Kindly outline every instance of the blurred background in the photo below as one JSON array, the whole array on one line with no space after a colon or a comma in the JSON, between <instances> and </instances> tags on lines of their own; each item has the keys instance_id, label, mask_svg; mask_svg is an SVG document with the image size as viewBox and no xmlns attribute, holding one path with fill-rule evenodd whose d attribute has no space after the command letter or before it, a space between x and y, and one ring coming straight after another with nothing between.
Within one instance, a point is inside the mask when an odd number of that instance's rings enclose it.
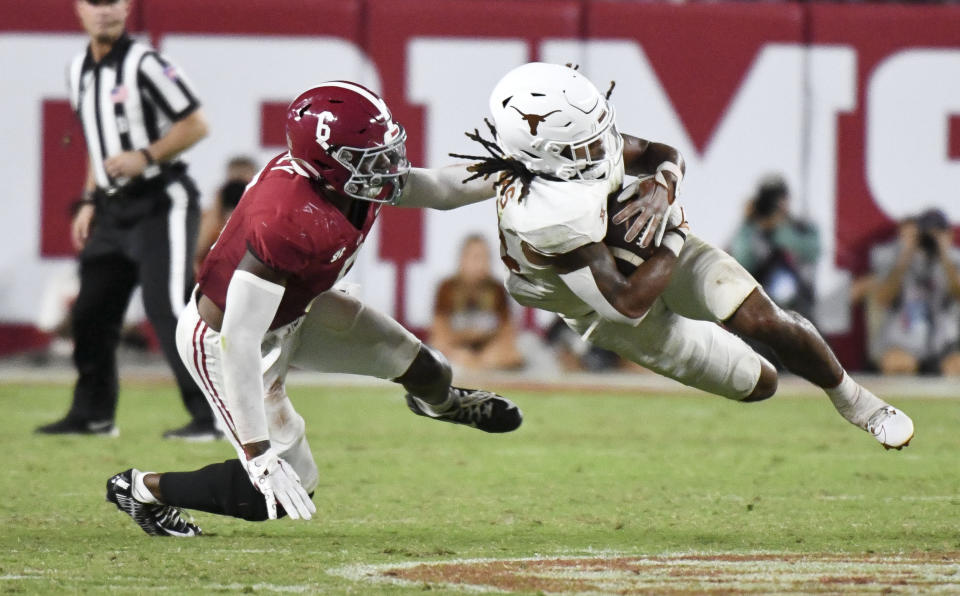
<instances>
[{"instance_id":1,"label":"blurred background","mask_svg":"<svg viewBox=\"0 0 960 596\"><path fill-rule=\"evenodd\" d=\"M940 318L921 309L950 311L958 300L948 268L932 263L919 278L903 295L885 288L910 222L927 261L951 260L940 238L956 246L960 201L960 5L907 3L694 2L690 3L587 0L133 0L131 32L148 40L178 64L195 86L210 122L211 134L185 156L210 208L225 180L228 160L242 154L260 165L284 149L283 112L291 98L314 83L332 79L351 79L380 92L408 132L408 153L414 165L439 166L453 161L448 152L479 152L462 133L483 126L489 90L505 71L530 59L575 64L603 90L616 81L612 97L620 131L679 147L688 162L681 196L694 232L744 261L778 301L806 311L828 337L846 367L858 370L881 367L883 354L867 347L894 320L908 327L907 315L924 320L928 337L936 327L960 327L960 318ZM81 191L85 164L84 138L68 103L66 69L71 57L83 50L88 39L78 26L72 0L0 0L0 144L0 177L4 182L0 233L0 358L48 352L68 310L76 264L69 237L70 209ZM359 296L426 337L433 322L437 288L456 271L464 239L475 234L487 239L495 277L503 274L496 258L496 210L492 201L445 213L387 208L347 280L360 285ZM552 318L510 306L517 331L545 339ZM919 310L901 308L923 290L933 293Z\"/></svg>"}]
</instances>

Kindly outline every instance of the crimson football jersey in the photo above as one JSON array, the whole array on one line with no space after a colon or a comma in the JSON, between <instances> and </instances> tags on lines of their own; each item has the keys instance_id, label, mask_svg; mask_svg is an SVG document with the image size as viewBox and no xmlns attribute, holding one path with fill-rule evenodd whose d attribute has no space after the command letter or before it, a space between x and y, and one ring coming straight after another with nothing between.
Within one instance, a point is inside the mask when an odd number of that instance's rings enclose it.
<instances>
[{"instance_id":1,"label":"crimson football jersey","mask_svg":"<svg viewBox=\"0 0 960 596\"><path fill-rule=\"evenodd\" d=\"M247 189L217 241L204 261L198 279L200 291L224 310L228 283L247 249L270 268L288 273L286 289L270 328L274 329L295 320L318 294L330 289L351 267L362 244L380 211L380 205L356 200L360 215L357 227L321 194L319 183L298 172L286 153L274 158Z\"/></svg>"}]
</instances>

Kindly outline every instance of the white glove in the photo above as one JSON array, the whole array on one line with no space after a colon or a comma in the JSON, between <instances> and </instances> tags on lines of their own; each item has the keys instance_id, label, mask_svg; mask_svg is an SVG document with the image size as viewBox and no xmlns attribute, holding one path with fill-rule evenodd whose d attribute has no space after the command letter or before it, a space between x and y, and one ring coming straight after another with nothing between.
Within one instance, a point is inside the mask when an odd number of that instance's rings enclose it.
<instances>
[{"instance_id":1,"label":"white glove","mask_svg":"<svg viewBox=\"0 0 960 596\"><path fill-rule=\"evenodd\" d=\"M274 449L270 448L262 454L252 459L244 460L244 466L254 487L263 494L266 502L269 519L277 519L277 506L278 502L292 519L311 519L311 514L316 511L316 507L303 487L297 474L283 459L279 458Z\"/></svg>"},{"instance_id":2,"label":"white glove","mask_svg":"<svg viewBox=\"0 0 960 596\"><path fill-rule=\"evenodd\" d=\"M612 224L621 225L632 218L623 239L629 243L636 241L639 247L644 248L649 245L659 246L668 223L668 217L671 207L668 190L656 182L652 175L640 178L623 188L616 199L617 203L626 203L623 209L617 212L612 219Z\"/></svg>"},{"instance_id":3,"label":"white glove","mask_svg":"<svg viewBox=\"0 0 960 596\"><path fill-rule=\"evenodd\" d=\"M674 202L670 207L668 214L664 219L666 222L666 229L671 230L683 226L689 228L685 218L685 211L679 202Z\"/></svg>"}]
</instances>

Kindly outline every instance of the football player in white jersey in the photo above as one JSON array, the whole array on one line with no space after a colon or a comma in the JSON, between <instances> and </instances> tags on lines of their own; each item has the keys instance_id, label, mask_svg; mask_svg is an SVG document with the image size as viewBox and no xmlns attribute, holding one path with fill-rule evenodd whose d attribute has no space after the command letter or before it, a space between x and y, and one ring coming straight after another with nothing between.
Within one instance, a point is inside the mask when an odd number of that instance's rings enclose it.
<instances>
[{"instance_id":1,"label":"football player in white jersey","mask_svg":"<svg viewBox=\"0 0 960 596\"><path fill-rule=\"evenodd\" d=\"M589 80L572 67L530 62L511 71L497 84L490 98L492 143L476 132L467 136L483 144L490 156L455 156L480 159L471 168L475 177L495 177L503 261L511 271L506 286L518 303L559 313L569 326L596 344L677 381L738 401L758 401L771 397L777 389L776 369L731 332L769 344L787 369L823 389L843 418L871 434L887 448L905 447L914 435L912 419L851 380L814 326L800 315L777 308L756 282L733 258L690 233L675 198L685 167L676 149L620 133L616 130L614 108ZM607 209L616 208L616 196L646 195L610 220ZM636 215L626 237L640 236L640 242L623 243L623 231L607 229ZM625 175L640 177L622 189Z\"/></svg>"}]
</instances>

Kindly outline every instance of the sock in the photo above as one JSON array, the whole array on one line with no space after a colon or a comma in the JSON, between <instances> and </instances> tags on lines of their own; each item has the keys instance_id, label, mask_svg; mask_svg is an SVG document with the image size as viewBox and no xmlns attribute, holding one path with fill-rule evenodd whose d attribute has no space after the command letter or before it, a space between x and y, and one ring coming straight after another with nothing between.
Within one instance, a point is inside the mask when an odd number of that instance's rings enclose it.
<instances>
[{"instance_id":1,"label":"sock","mask_svg":"<svg viewBox=\"0 0 960 596\"><path fill-rule=\"evenodd\" d=\"M160 503L147 488L144 484L143 477L152 472L141 472L135 469L132 474L133 478L132 489L132 495L134 499L142 503L151 504L160 504Z\"/></svg>"},{"instance_id":2,"label":"sock","mask_svg":"<svg viewBox=\"0 0 960 596\"><path fill-rule=\"evenodd\" d=\"M252 485L242 464L237 458L217 464L212 464L193 472L167 472L160 476L160 490L166 504L174 506L241 518L250 521L262 521L268 518L265 498ZM285 514L282 507L278 504L278 518Z\"/></svg>"},{"instance_id":3,"label":"sock","mask_svg":"<svg viewBox=\"0 0 960 596\"><path fill-rule=\"evenodd\" d=\"M431 403L420 397L414 396L420 403L421 407L431 414L438 415L445 413L453 409L459 401L459 395L451 385L446 398L442 403Z\"/></svg>"},{"instance_id":4,"label":"sock","mask_svg":"<svg viewBox=\"0 0 960 596\"><path fill-rule=\"evenodd\" d=\"M887 404L857 383L845 372L838 387L824 389L834 406L843 417L853 424L864 428L871 414Z\"/></svg>"}]
</instances>

